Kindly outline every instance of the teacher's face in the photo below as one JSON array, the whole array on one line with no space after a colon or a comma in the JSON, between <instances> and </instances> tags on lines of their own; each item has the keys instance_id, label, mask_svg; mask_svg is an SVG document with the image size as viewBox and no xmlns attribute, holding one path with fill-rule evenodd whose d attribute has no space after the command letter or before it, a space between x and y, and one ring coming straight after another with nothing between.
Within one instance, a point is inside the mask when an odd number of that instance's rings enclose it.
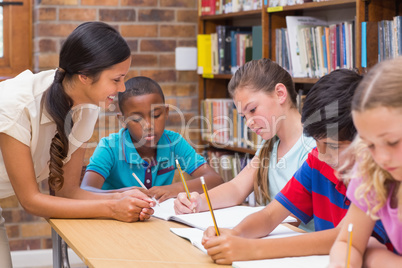
<instances>
[{"instance_id":1,"label":"teacher's face","mask_svg":"<svg viewBox=\"0 0 402 268\"><path fill-rule=\"evenodd\" d=\"M125 90L124 80L127 73L131 64L131 56L128 59L120 63L114 65L108 69L102 71L97 82L89 81L86 85L83 92L85 96L86 102L94 104L103 108L107 108L114 100L118 92L124 92Z\"/></svg>"}]
</instances>

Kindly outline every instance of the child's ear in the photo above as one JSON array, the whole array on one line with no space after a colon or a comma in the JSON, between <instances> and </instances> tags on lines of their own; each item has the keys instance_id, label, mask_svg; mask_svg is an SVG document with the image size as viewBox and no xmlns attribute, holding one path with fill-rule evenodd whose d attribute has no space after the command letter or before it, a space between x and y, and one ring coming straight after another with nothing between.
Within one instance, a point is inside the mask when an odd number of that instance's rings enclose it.
<instances>
[{"instance_id":1,"label":"child's ear","mask_svg":"<svg viewBox=\"0 0 402 268\"><path fill-rule=\"evenodd\" d=\"M285 85L281 83L277 83L275 87L275 93L278 99L280 104L282 104L286 102L287 96L288 94L287 89Z\"/></svg>"},{"instance_id":2,"label":"child's ear","mask_svg":"<svg viewBox=\"0 0 402 268\"><path fill-rule=\"evenodd\" d=\"M125 124L124 115L123 117L122 113L117 113L116 115L118 119L121 123L123 128L126 128L127 126L126 122Z\"/></svg>"}]
</instances>

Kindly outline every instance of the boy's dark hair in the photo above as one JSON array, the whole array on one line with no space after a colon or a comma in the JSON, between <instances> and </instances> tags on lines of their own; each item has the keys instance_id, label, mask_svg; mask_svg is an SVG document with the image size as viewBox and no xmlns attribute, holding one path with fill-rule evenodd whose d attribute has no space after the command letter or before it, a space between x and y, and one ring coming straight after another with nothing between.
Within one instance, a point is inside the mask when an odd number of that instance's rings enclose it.
<instances>
[{"instance_id":1,"label":"boy's dark hair","mask_svg":"<svg viewBox=\"0 0 402 268\"><path fill-rule=\"evenodd\" d=\"M121 112L123 113L122 107L124 102L130 97L135 96L139 96L149 94L159 94L162 98L164 104L165 100L164 95L160 86L157 82L150 78L142 76L138 76L130 79L125 82L126 91L118 93L118 104Z\"/></svg>"},{"instance_id":2,"label":"boy's dark hair","mask_svg":"<svg viewBox=\"0 0 402 268\"><path fill-rule=\"evenodd\" d=\"M315 139L330 138L340 141L352 141L356 133L351 114L351 104L354 93L359 83L362 79L362 76L351 70L345 69L338 69L322 77L309 91L304 102L302 112L302 122L305 135L312 137Z\"/></svg>"}]
</instances>

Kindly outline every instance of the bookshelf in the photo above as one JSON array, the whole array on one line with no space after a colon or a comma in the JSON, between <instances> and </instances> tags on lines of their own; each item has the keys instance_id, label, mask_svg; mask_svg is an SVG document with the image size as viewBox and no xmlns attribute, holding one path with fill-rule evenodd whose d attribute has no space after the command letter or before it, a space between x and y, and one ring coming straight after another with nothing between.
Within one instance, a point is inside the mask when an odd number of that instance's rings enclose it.
<instances>
[{"instance_id":1,"label":"bookshelf","mask_svg":"<svg viewBox=\"0 0 402 268\"><path fill-rule=\"evenodd\" d=\"M361 66L361 55L362 45L361 26L362 22L377 22L383 20L391 20L395 16L402 15L402 5L399 0L332 0L317 2L310 2L296 5L279 7L269 8L268 4L269 0L262 0L262 8L255 10L243 11L224 14L205 15L201 16L201 0L199 0L198 34L207 34L216 33L216 25L239 26L256 26L260 25L262 28L262 57L269 58L276 61L277 57L275 49L276 29L287 27L286 22L286 16L327 16L329 22L350 20L348 21L354 21L354 43L355 41L354 67L361 73L365 71ZM227 89L227 85L232 76L231 74L216 74L208 77L199 76L198 80L199 88L199 101L209 98L230 98ZM307 91L319 79L308 77L294 77L294 81L297 90ZM223 148L236 152L241 152L254 153L253 149L225 146L218 146L209 142L203 142L204 145L214 148ZM377 46L377 40L373 38L367 38L367 51L376 51L372 48ZM375 64L377 55L374 55L374 61L371 65Z\"/></svg>"}]
</instances>

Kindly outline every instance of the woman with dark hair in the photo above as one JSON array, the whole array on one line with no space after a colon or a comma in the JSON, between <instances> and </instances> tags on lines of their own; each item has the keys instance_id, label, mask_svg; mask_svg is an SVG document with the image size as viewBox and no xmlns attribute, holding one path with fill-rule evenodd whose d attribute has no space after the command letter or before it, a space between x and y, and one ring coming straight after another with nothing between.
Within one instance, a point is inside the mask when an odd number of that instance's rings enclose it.
<instances>
[{"instance_id":1,"label":"woman with dark hair","mask_svg":"<svg viewBox=\"0 0 402 268\"><path fill-rule=\"evenodd\" d=\"M64 42L60 54L58 69L33 74L27 70L12 79L0 83L0 198L4 198L15 194L23 207L29 213L44 217L67 218L111 218L127 222L147 220L152 213L153 202L149 197L137 190L132 190L121 193L98 193L88 192L80 188L80 178L85 150L85 143L92 135L98 115L99 106L107 107L118 93L125 91L124 80L131 63L131 54L128 45L119 33L109 25L99 22L89 22L79 25ZM0 267L12 267L7 237L0 207ZM49 185L55 196L44 194L39 191L37 183L49 177Z\"/></svg>"}]
</instances>

